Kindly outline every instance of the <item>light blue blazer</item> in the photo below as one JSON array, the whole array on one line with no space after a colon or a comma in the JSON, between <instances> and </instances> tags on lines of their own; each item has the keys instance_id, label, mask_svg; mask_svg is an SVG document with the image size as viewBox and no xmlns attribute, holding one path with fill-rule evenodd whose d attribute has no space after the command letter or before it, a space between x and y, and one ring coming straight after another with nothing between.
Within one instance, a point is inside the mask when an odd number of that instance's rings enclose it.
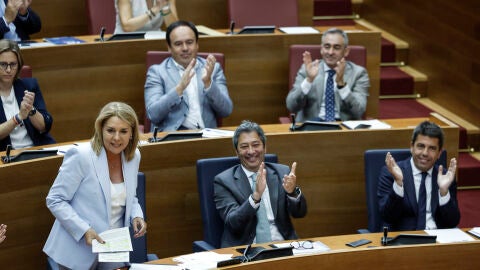
<instances>
[{"instance_id":1,"label":"light blue blazer","mask_svg":"<svg viewBox=\"0 0 480 270\"><path fill-rule=\"evenodd\" d=\"M189 108L186 95L178 96L175 88L178 84L181 78L178 70L172 57L169 57L160 64L150 66L147 73L144 96L147 116L152 121L152 127L157 126L159 131L176 131L183 123L188 113ZM215 63L214 69L212 73L210 88L206 92L202 79L202 73L206 60L201 57L197 57L197 63L195 68L202 119L206 128L216 128L217 124L216 119L226 117L230 115L233 109L233 103L229 96L228 90L226 84L226 79L219 63Z\"/></svg>"},{"instance_id":2,"label":"light blue blazer","mask_svg":"<svg viewBox=\"0 0 480 270\"><path fill-rule=\"evenodd\" d=\"M92 247L87 245L83 236L91 226L98 234L110 228L109 223L111 216L110 178L105 149L103 147L99 156L95 154L89 142L71 149L66 153L58 174L47 196L46 201L47 206L56 219L49 236L43 249L45 253L58 263L72 269L88 269L95 261L97 254L92 253ZM136 217L144 217L136 196L137 180L140 158L140 153L137 148L134 158L128 163L122 153L122 163L126 193L125 226L130 226L132 220Z\"/></svg>"}]
</instances>

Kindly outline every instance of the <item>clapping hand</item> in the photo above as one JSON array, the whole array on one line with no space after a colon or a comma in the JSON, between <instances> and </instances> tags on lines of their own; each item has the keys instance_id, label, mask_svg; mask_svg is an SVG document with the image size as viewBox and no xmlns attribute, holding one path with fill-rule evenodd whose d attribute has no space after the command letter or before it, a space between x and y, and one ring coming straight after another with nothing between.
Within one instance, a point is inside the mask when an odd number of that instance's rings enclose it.
<instances>
[{"instance_id":1,"label":"clapping hand","mask_svg":"<svg viewBox=\"0 0 480 270\"><path fill-rule=\"evenodd\" d=\"M209 88L211 83L211 76L213 72L216 61L216 59L213 55L209 54L206 59L206 63L202 72L202 79L204 83L205 88Z\"/></svg>"},{"instance_id":2,"label":"clapping hand","mask_svg":"<svg viewBox=\"0 0 480 270\"><path fill-rule=\"evenodd\" d=\"M312 83L315 78L318 74L319 70L319 63L318 59L314 61L312 61L312 58L310 52L306 51L305 51L302 56L303 56L303 62L305 66L306 70L307 78L308 82Z\"/></svg>"},{"instance_id":3,"label":"clapping hand","mask_svg":"<svg viewBox=\"0 0 480 270\"><path fill-rule=\"evenodd\" d=\"M446 173L444 175L443 172L443 167L441 164L439 167L437 181L439 188L441 196L445 196L448 192L448 190L455 177L457 165L457 162L455 158L450 159L450 164L448 169Z\"/></svg>"}]
</instances>

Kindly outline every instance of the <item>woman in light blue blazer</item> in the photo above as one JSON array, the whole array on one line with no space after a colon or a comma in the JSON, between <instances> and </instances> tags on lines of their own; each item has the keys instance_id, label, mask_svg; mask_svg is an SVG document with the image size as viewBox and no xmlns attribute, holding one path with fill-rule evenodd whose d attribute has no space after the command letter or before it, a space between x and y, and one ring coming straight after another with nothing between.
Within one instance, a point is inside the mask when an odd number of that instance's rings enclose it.
<instances>
[{"instance_id":1,"label":"woman in light blue blazer","mask_svg":"<svg viewBox=\"0 0 480 270\"><path fill-rule=\"evenodd\" d=\"M45 245L43 251L57 263L61 269L111 269L124 266L126 263L99 263L97 254L92 252L91 244L93 239L104 242L98 234L106 230L133 225L134 237L142 237L146 232L147 225L143 218L143 214L136 195L137 180L140 158L140 153L137 147L139 139L138 126L138 120L134 110L129 105L118 102L111 102L103 107L95 123L95 132L91 141L73 148L66 153L58 174L47 196L46 201L47 206L56 219Z\"/></svg>"}]
</instances>

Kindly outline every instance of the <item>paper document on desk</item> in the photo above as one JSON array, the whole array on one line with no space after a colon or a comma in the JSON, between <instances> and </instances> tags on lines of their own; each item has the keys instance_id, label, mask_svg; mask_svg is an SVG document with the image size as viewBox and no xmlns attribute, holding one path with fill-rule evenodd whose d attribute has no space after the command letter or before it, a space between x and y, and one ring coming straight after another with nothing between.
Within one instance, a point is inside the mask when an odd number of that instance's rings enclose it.
<instances>
[{"instance_id":1,"label":"paper document on desk","mask_svg":"<svg viewBox=\"0 0 480 270\"><path fill-rule=\"evenodd\" d=\"M323 243L319 241L313 241L312 243L313 247L311 248L294 248L292 249L293 253L293 255L297 255L310 254L325 252L331 250L328 246ZM273 246L279 248L285 247L289 247L292 245L289 243L282 243L278 244L274 244Z\"/></svg>"},{"instance_id":2,"label":"paper document on desk","mask_svg":"<svg viewBox=\"0 0 480 270\"><path fill-rule=\"evenodd\" d=\"M210 28L203 25L196 25L197 31L201 34L203 34L211 36L225 36L226 34Z\"/></svg>"},{"instance_id":3,"label":"paper document on desk","mask_svg":"<svg viewBox=\"0 0 480 270\"><path fill-rule=\"evenodd\" d=\"M475 241L475 239L474 239L466 233L462 231L463 230L456 228L452 228L454 229L443 229L429 230L425 230L425 232L429 235L436 235L437 237L437 242L440 243L445 243L464 242Z\"/></svg>"},{"instance_id":4,"label":"paper document on desk","mask_svg":"<svg viewBox=\"0 0 480 270\"><path fill-rule=\"evenodd\" d=\"M164 31L147 31L144 36L144 39L148 40L151 39L166 39L166 32Z\"/></svg>"},{"instance_id":5,"label":"paper document on desk","mask_svg":"<svg viewBox=\"0 0 480 270\"><path fill-rule=\"evenodd\" d=\"M343 125L349 129L391 129L391 126L377 119L373 119L371 120L359 120L343 121L342 124Z\"/></svg>"},{"instance_id":6,"label":"paper document on desk","mask_svg":"<svg viewBox=\"0 0 480 270\"><path fill-rule=\"evenodd\" d=\"M182 267L186 269L194 270L198 270L217 269L217 262L227 260L232 258L233 254L220 254L215 252L209 251L199 252L180 256L173 258L173 261L179 262Z\"/></svg>"},{"instance_id":7,"label":"paper document on desk","mask_svg":"<svg viewBox=\"0 0 480 270\"><path fill-rule=\"evenodd\" d=\"M233 137L235 131L217 129L207 128L206 128L201 131L203 132L202 137L207 138L228 137Z\"/></svg>"},{"instance_id":8,"label":"paper document on desk","mask_svg":"<svg viewBox=\"0 0 480 270\"><path fill-rule=\"evenodd\" d=\"M316 29L315 28L308 26L304 26L306 27L280 27L279 30L287 34L316 34L321 33Z\"/></svg>"},{"instance_id":9,"label":"paper document on desk","mask_svg":"<svg viewBox=\"0 0 480 270\"><path fill-rule=\"evenodd\" d=\"M480 238L480 227L475 227L470 230L468 232L474 235L475 235L475 236Z\"/></svg>"}]
</instances>

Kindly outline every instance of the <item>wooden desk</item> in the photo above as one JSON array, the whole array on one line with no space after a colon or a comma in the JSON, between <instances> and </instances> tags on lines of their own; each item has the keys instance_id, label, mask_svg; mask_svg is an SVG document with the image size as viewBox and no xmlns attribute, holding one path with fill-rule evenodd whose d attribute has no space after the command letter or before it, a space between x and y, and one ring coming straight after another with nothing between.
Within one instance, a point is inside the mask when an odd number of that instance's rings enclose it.
<instances>
[{"instance_id":1,"label":"wooden desk","mask_svg":"<svg viewBox=\"0 0 480 270\"><path fill-rule=\"evenodd\" d=\"M129 103L136 111L142 123L144 114L144 88L146 69L145 62L147 50L167 50L166 40L131 40L111 42L91 42L84 44L49 47L21 49L26 64L32 67L34 75L38 80L49 111L55 120L51 132L58 142L63 142L87 138L93 135L92 124L100 109L108 102L117 100ZM285 34L264 34L266 35L201 36L199 43L200 51L209 52L221 52L225 54L225 72L230 95L234 105L233 113L222 121L224 126L235 126L245 119L250 119L262 124L278 123L278 117L287 115L285 99L290 88L288 84L288 49L291 44L319 44L321 38L320 34L289 35ZM371 82L370 94L367 107L367 115L374 118L378 115L380 44L380 32L349 32L350 44L361 45L367 47L367 67Z\"/></svg>"},{"instance_id":2,"label":"wooden desk","mask_svg":"<svg viewBox=\"0 0 480 270\"><path fill-rule=\"evenodd\" d=\"M294 160L298 162L297 170L298 182L308 201L308 214L304 219L294 220L296 230L301 238L354 233L358 228L367 228L367 214L364 187L363 152L368 149L383 148L408 148L413 127L425 119L420 118L400 119L386 121L394 127L388 130L349 130L290 133L287 125L262 125L267 135L268 152L277 154L281 163L291 165ZM140 169L146 176L148 224L148 250L163 258L191 252L192 241L202 239L202 225L196 179L196 160L206 158L235 155L231 138L209 138L148 144L140 147L142 158ZM45 205L45 198L56 176L62 160L61 156L0 165L0 178L2 182L0 193L0 222L8 225L7 241L1 244L0 260L6 265L19 265L19 269L36 268L44 266L45 255L41 251L54 220ZM443 127L446 137L445 144L449 157L457 156L458 138L458 127L446 125L432 118Z\"/></svg>"},{"instance_id":3,"label":"wooden desk","mask_svg":"<svg viewBox=\"0 0 480 270\"><path fill-rule=\"evenodd\" d=\"M480 247L480 241L446 244L431 244L396 246L382 246L380 242L383 233L373 233L371 234L354 234L312 238L308 240L320 241L330 247L330 251L311 255L299 255L246 263L226 267L221 269L250 269L255 270L260 269L264 270L293 269L316 269L337 270L344 269L349 270L354 269L359 270L408 269L443 269L447 270L456 269L479 269L480 261L475 259ZM362 239L370 239L373 243L355 248L347 247L345 243ZM223 254L233 254L237 256L241 255L232 248L218 249L214 251ZM171 258L167 258L148 263L155 264L176 264ZM407 233L424 234L424 231L407 232ZM398 235L400 233L389 233L389 237Z\"/></svg>"}]
</instances>

